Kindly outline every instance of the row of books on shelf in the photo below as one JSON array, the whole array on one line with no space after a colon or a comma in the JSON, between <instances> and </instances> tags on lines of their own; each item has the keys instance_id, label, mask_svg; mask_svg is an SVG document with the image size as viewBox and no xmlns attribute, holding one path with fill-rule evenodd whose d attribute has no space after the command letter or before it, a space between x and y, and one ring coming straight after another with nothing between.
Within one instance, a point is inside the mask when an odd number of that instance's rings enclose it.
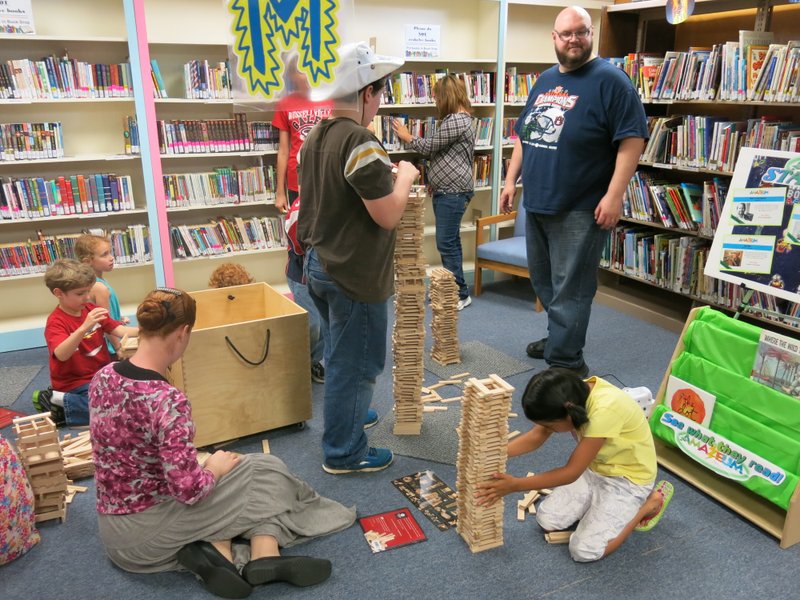
<instances>
[{"instance_id":1,"label":"row of books on shelf","mask_svg":"<svg viewBox=\"0 0 800 600\"><path fill-rule=\"evenodd\" d=\"M277 129L268 121L258 121L248 122L244 114L235 114L231 119L195 120L161 120L157 122L158 141L161 154L171 155L180 154L237 152L250 151L277 151L279 137ZM125 154L140 154L138 123L135 117L129 116L124 119L123 137L125 141Z\"/></svg>"},{"instance_id":2,"label":"row of books on shelf","mask_svg":"<svg viewBox=\"0 0 800 600\"><path fill-rule=\"evenodd\" d=\"M276 174L274 164L262 167L253 167L244 169L218 168L211 172L163 175L163 181L167 208L185 208L226 204L275 202Z\"/></svg>"},{"instance_id":3,"label":"row of books on shelf","mask_svg":"<svg viewBox=\"0 0 800 600\"><path fill-rule=\"evenodd\" d=\"M199 99L228 99L232 98L228 61L223 61L212 65L206 60L192 60L184 65L184 93L186 98Z\"/></svg>"},{"instance_id":4,"label":"row of books on shelf","mask_svg":"<svg viewBox=\"0 0 800 600\"><path fill-rule=\"evenodd\" d=\"M101 63L92 63L71 59L66 55L62 57L50 56L38 60L22 59L8 60L0 64L0 99L51 99L131 97L133 93L130 63L105 64Z\"/></svg>"},{"instance_id":5,"label":"row of books on shelf","mask_svg":"<svg viewBox=\"0 0 800 600\"><path fill-rule=\"evenodd\" d=\"M697 232L704 236L712 236L716 230L728 187L728 183L720 178L705 181L701 184L687 182L677 183L667 183L656 178L647 172L637 171L629 183L623 199L623 215L628 218L656 223L671 228Z\"/></svg>"},{"instance_id":6,"label":"row of books on shelf","mask_svg":"<svg viewBox=\"0 0 800 600\"><path fill-rule=\"evenodd\" d=\"M95 233L109 238L116 264L137 264L151 261L151 242L148 228L144 225L130 225L123 229L102 230L93 229L86 232L60 235L46 235L39 230L35 238L20 242L0 244L0 277L9 277L34 274L44 272L51 263L60 258L76 258L75 243L83 233Z\"/></svg>"},{"instance_id":7,"label":"row of books on shelf","mask_svg":"<svg viewBox=\"0 0 800 600\"><path fill-rule=\"evenodd\" d=\"M691 236L682 236L676 233L657 233L632 226L618 226L610 232L602 255L601 266L699 300L731 309L739 309L743 299L742 286L704 275L711 241ZM785 301L759 291L753 293L749 303L754 309L747 312L761 318L783 322L780 317L767 312L780 313L793 317L800 317L800 304ZM798 326L797 322L788 321L793 326Z\"/></svg>"},{"instance_id":8,"label":"row of books on shelf","mask_svg":"<svg viewBox=\"0 0 800 600\"><path fill-rule=\"evenodd\" d=\"M504 101L510 103L519 103L527 101L529 93L539 76L539 72L532 72L518 73L516 67L508 67L505 74L504 91Z\"/></svg>"},{"instance_id":9,"label":"row of books on shelf","mask_svg":"<svg viewBox=\"0 0 800 600\"><path fill-rule=\"evenodd\" d=\"M691 168L700 168L723 171L732 171L742 146L800 152L800 123L779 120L774 117L764 117L742 121L733 121L717 116L686 116L654 117L649 119L650 137L641 158L642 161Z\"/></svg>"},{"instance_id":10,"label":"row of books on shelf","mask_svg":"<svg viewBox=\"0 0 800 600\"><path fill-rule=\"evenodd\" d=\"M437 81L449 73L447 69L438 69L433 73L402 72L392 75L387 81L384 89L383 104L389 105L396 104L431 104L435 102L433 90ZM494 72L472 71L453 74L464 82L470 102L480 104L493 102L494 96L494 80L495 76Z\"/></svg>"},{"instance_id":11,"label":"row of books on shelf","mask_svg":"<svg viewBox=\"0 0 800 600\"><path fill-rule=\"evenodd\" d=\"M131 180L129 176L119 176L109 173L61 176L53 178L38 177L22 178L0 178L0 220L26 220L76 214L92 214L116 212L133 209L134 204L131 193Z\"/></svg>"},{"instance_id":12,"label":"row of books on shelf","mask_svg":"<svg viewBox=\"0 0 800 600\"><path fill-rule=\"evenodd\" d=\"M386 150L391 151L403 150L408 146L397 137L392 126L392 121L396 119L405 125L415 138L431 138L439 126L439 119L433 117L413 118L406 114L397 114L393 113L386 115L376 115L373 119L373 128L376 136L381 142ZM494 126L494 118L481 118L473 117L472 126L475 136L475 147L486 147L491 145Z\"/></svg>"},{"instance_id":13,"label":"row of books on shelf","mask_svg":"<svg viewBox=\"0 0 800 600\"><path fill-rule=\"evenodd\" d=\"M663 56L651 53L631 53L624 57L608 59L626 72L638 88L643 100L702 100L792 102L800 102L800 41L790 41L785 44L772 43L774 33L739 30L739 41L730 41L707 47L693 47L685 51L668 51Z\"/></svg>"},{"instance_id":14,"label":"row of books on shelf","mask_svg":"<svg viewBox=\"0 0 800 600\"><path fill-rule=\"evenodd\" d=\"M612 269L679 293L702 297L708 294L709 282L704 281L703 270L711 242L695 236L686 236L676 232L660 232L636 226L628 226L622 225L611 230L601 258L601 266ZM708 301L715 301L708 297Z\"/></svg>"},{"instance_id":15,"label":"row of books on shelf","mask_svg":"<svg viewBox=\"0 0 800 600\"><path fill-rule=\"evenodd\" d=\"M194 225L170 225L170 235L175 258L181 258L220 255L238 251L247 251L286 247L287 240L282 217L254 217L250 218L232 217L219 217L209 223Z\"/></svg>"},{"instance_id":16,"label":"row of books on shelf","mask_svg":"<svg viewBox=\"0 0 800 600\"><path fill-rule=\"evenodd\" d=\"M23 123L0 123L0 161L29 160L36 159L59 158L64 156L63 131L61 122L25 122Z\"/></svg>"},{"instance_id":17,"label":"row of books on shelf","mask_svg":"<svg viewBox=\"0 0 800 600\"><path fill-rule=\"evenodd\" d=\"M491 183L491 169L492 159L491 155L483 154L474 157L473 167L474 185L477 187L488 187Z\"/></svg>"}]
</instances>

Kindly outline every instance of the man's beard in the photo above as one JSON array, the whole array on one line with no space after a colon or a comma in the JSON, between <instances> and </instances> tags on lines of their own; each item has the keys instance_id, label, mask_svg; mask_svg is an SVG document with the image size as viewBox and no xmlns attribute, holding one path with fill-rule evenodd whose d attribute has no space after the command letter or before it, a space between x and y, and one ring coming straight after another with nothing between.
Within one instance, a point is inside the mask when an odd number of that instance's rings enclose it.
<instances>
[{"instance_id":1,"label":"man's beard","mask_svg":"<svg viewBox=\"0 0 800 600\"><path fill-rule=\"evenodd\" d=\"M590 58L592 51L592 45L586 45L578 55L571 55L568 53L570 49L569 48L565 51L555 50L559 64L568 69L573 69L582 66Z\"/></svg>"}]
</instances>

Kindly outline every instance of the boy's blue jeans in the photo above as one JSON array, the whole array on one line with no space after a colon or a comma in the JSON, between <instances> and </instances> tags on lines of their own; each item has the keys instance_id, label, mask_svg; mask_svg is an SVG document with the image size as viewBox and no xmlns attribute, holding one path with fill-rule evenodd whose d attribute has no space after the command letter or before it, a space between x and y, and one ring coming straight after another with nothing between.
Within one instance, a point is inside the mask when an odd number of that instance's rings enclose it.
<instances>
[{"instance_id":1,"label":"boy's blue jeans","mask_svg":"<svg viewBox=\"0 0 800 600\"><path fill-rule=\"evenodd\" d=\"M442 260L442 266L453 273L459 289L459 298L463 300L469 296L469 289L465 281L463 270L463 254L460 233L461 222L467 206L474 193L434 193L432 201L436 224L435 235L436 245Z\"/></svg>"},{"instance_id":2,"label":"boy's blue jeans","mask_svg":"<svg viewBox=\"0 0 800 600\"><path fill-rule=\"evenodd\" d=\"M64 392L64 410L66 423L68 426L89 425L88 393L90 383L86 383L68 392Z\"/></svg>"},{"instance_id":3,"label":"boy's blue jeans","mask_svg":"<svg viewBox=\"0 0 800 600\"><path fill-rule=\"evenodd\" d=\"M288 277L286 278L295 303L307 311L308 315L311 359L311 365L319 363L323 360L324 342L321 333L321 326L319 313L317 308L309 293L307 285L303 283L297 282Z\"/></svg>"},{"instance_id":4,"label":"boy's blue jeans","mask_svg":"<svg viewBox=\"0 0 800 600\"><path fill-rule=\"evenodd\" d=\"M597 273L605 237L609 234L596 224L593 210L579 210L552 215L527 212L526 227L526 239L528 266L532 285L547 312L548 320L548 341L544 350L544 358L550 366L579 367L584 363L583 351L593 298L597 288Z\"/></svg>"},{"instance_id":5,"label":"boy's blue jeans","mask_svg":"<svg viewBox=\"0 0 800 600\"><path fill-rule=\"evenodd\" d=\"M375 303L357 302L348 297L324 270L313 248L306 252L305 271L310 296L318 308L324 342L325 375L324 398L324 428L322 440L325 463L332 467L350 467L361 461L367 452L368 448L364 425L372 398L376 379L385 367L388 318L387 302Z\"/></svg>"}]
</instances>

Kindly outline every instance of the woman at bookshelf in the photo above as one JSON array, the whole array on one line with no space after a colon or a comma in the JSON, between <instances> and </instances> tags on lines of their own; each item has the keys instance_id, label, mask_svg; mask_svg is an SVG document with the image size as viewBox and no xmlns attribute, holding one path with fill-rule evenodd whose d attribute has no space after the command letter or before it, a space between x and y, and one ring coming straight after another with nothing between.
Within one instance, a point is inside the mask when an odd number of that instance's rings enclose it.
<instances>
[{"instance_id":1,"label":"woman at bookshelf","mask_svg":"<svg viewBox=\"0 0 800 600\"><path fill-rule=\"evenodd\" d=\"M279 548L344 529L354 523L355 511L317 494L309 485L293 476L282 461L268 453L243 455L219 449L201 465L192 441L195 430L186 396L166 380L167 367L181 357L189 341L196 314L195 300L183 291L163 287L148 294L136 312L140 327L138 351L129 359L108 365L97 373L89 389L91 422L100 537L113 563L130 572L149 573L183 568L195 574L209 591L224 598L245 598L255 585L284 580L298 586L314 585L328 579L332 566L329 560L298 556L281 557ZM250 544L231 544L236 537Z\"/></svg>"},{"instance_id":2,"label":"woman at bookshelf","mask_svg":"<svg viewBox=\"0 0 800 600\"><path fill-rule=\"evenodd\" d=\"M467 206L474 193L474 182L473 171L475 136L472 126L471 105L464 82L453 75L446 75L434 85L434 95L440 123L432 136L424 138L414 137L400 120L393 119L392 126L397 135L408 147L430 160L429 177L433 195L433 207L436 223L436 244L442 260L442 266L454 274L459 290L458 311L472 304L463 271L463 257L460 230L461 221Z\"/></svg>"}]
</instances>

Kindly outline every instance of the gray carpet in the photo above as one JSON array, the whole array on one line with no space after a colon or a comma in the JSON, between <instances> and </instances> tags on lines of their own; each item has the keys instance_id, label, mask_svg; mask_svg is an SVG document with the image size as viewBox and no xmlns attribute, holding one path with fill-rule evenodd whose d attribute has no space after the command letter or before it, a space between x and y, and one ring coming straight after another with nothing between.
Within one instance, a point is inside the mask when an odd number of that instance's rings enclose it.
<instances>
[{"instance_id":1,"label":"gray carpet","mask_svg":"<svg viewBox=\"0 0 800 600\"><path fill-rule=\"evenodd\" d=\"M392 450L395 454L447 464L455 465L458 448L458 435L456 430L461 418L461 402L452 402L444 404L435 403L431 406L447 406L448 410L429 413L424 413L422 429L420 435L393 435L394 413L384 415L376 426L369 430L369 438L371 446L386 447ZM461 394L455 386L447 386L438 390L443 397L452 397Z\"/></svg>"},{"instance_id":2,"label":"gray carpet","mask_svg":"<svg viewBox=\"0 0 800 600\"><path fill-rule=\"evenodd\" d=\"M514 358L479 341L472 340L461 344L461 363L444 366L439 364L426 355L424 362L424 368L442 379L447 379L460 373L469 372L469 377L485 378L490 374L495 374L502 378L506 378L533 369L536 365L530 362L523 362Z\"/></svg>"},{"instance_id":3,"label":"gray carpet","mask_svg":"<svg viewBox=\"0 0 800 600\"><path fill-rule=\"evenodd\" d=\"M34 365L30 366L26 366L4 367L0 368L0 407L7 407L14 403L25 389L42 369L42 365Z\"/></svg>"}]
</instances>

